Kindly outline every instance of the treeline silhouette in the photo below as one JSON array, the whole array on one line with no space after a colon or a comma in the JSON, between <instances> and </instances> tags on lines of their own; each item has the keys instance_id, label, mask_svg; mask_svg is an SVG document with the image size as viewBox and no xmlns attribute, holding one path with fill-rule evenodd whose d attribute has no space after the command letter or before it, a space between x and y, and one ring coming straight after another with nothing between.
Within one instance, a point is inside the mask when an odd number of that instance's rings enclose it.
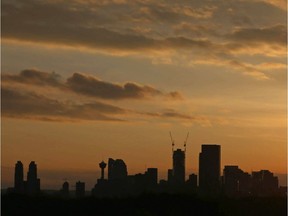
<instances>
[{"instance_id":1,"label":"treeline silhouette","mask_svg":"<svg viewBox=\"0 0 288 216\"><path fill-rule=\"evenodd\" d=\"M219 216L261 216L287 216L287 197L250 197L234 199L225 197L211 198L200 197L196 195L178 194L164 194L143 194L137 197L109 198L96 198L91 196L75 199L53 196L41 195L34 196L21 194L8 194L2 195L2 216L16 216L20 215L37 216L65 215L74 216L87 216L91 215L96 216L116 215L151 216L165 215L170 216L182 216L191 215L196 216L200 215Z\"/></svg>"}]
</instances>

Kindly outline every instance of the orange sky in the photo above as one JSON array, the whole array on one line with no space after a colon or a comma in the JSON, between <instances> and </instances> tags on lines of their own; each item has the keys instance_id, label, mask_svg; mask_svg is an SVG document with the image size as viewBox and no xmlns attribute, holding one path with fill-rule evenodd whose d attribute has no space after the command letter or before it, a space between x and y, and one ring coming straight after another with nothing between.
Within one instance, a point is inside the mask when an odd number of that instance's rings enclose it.
<instances>
[{"instance_id":1,"label":"orange sky","mask_svg":"<svg viewBox=\"0 0 288 216\"><path fill-rule=\"evenodd\" d=\"M33 160L37 162L42 185L51 188L59 188L65 178L72 181L85 180L91 188L99 176L98 163L111 157L124 159L130 174L144 172L147 167L158 167L160 178L166 178L166 170L171 167L171 146L169 131L173 134L177 147L182 147L186 134L190 132L187 147L186 161L187 175L198 172L198 160L201 144L214 143L221 145L221 165L237 165L245 171L268 169L276 174L287 173L287 112L286 5L284 1L239 0L231 1L158 1L102 0L82 1L76 0L38 1L2 0L2 61L1 90L2 116L1 121L2 183L5 187L13 185L13 169L17 160L23 161L26 173L29 162Z\"/></svg>"}]
</instances>

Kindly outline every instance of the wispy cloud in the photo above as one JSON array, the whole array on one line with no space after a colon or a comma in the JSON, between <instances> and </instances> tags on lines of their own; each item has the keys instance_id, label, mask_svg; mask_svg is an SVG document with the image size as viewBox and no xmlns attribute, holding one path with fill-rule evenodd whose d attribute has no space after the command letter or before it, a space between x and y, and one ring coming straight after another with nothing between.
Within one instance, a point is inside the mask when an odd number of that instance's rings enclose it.
<instances>
[{"instance_id":1,"label":"wispy cloud","mask_svg":"<svg viewBox=\"0 0 288 216\"><path fill-rule=\"evenodd\" d=\"M286 46L287 42L287 30L286 26L282 25L276 25L274 26L262 28L240 28L235 30L229 35L227 35L227 38L236 41L250 44L257 43L264 43L268 44Z\"/></svg>"},{"instance_id":2,"label":"wispy cloud","mask_svg":"<svg viewBox=\"0 0 288 216\"><path fill-rule=\"evenodd\" d=\"M126 122L149 121L153 119L157 119L179 121L194 123L201 123L209 121L207 118L198 116L197 115L193 116L172 110L164 110L157 112L145 112L133 109L124 108L99 101L87 102L81 102L77 101L53 99L43 95L38 92L37 93L29 91L17 90L7 87L2 86L1 91L2 107L2 116L5 117L23 119L31 119L41 121L56 121L60 122L67 121L101 121Z\"/></svg>"},{"instance_id":3,"label":"wispy cloud","mask_svg":"<svg viewBox=\"0 0 288 216\"><path fill-rule=\"evenodd\" d=\"M95 102L87 104L80 104L74 103L70 101L65 102L54 99L51 99L45 96L37 94L33 92L29 92L21 93L17 91L10 89L2 87L1 91L2 107L2 115L7 117L18 118L29 118L39 120L63 121L68 120L94 120L117 121L123 121L120 119L114 116L118 114L122 114L126 111L118 107L106 104L99 102Z\"/></svg>"}]
</instances>

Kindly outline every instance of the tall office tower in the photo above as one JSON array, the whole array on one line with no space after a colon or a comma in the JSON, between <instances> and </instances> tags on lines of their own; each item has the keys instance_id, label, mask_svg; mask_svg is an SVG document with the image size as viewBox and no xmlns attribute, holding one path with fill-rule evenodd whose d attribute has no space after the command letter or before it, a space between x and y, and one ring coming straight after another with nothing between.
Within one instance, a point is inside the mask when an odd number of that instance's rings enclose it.
<instances>
[{"instance_id":1,"label":"tall office tower","mask_svg":"<svg viewBox=\"0 0 288 216\"><path fill-rule=\"evenodd\" d=\"M185 182L185 152L180 149L175 150L177 151L173 151L173 183L176 184L184 184Z\"/></svg>"},{"instance_id":2,"label":"tall office tower","mask_svg":"<svg viewBox=\"0 0 288 216\"><path fill-rule=\"evenodd\" d=\"M220 168L221 154L220 145L206 145L206 144L201 146L202 148L201 152L199 155L199 186L200 192L207 195L211 195L216 194L220 192Z\"/></svg>"},{"instance_id":3,"label":"tall office tower","mask_svg":"<svg viewBox=\"0 0 288 216\"><path fill-rule=\"evenodd\" d=\"M78 181L77 183L76 181L76 197L79 198L86 196L85 195L85 183L83 182Z\"/></svg>"},{"instance_id":4,"label":"tall office tower","mask_svg":"<svg viewBox=\"0 0 288 216\"><path fill-rule=\"evenodd\" d=\"M24 192L24 188L23 171L23 165L21 161L17 161L16 165L15 165L14 182L14 190L16 193L20 193Z\"/></svg>"},{"instance_id":5,"label":"tall office tower","mask_svg":"<svg viewBox=\"0 0 288 216\"><path fill-rule=\"evenodd\" d=\"M30 193L36 193L40 192L40 179L37 178L37 166L35 162L33 161L31 161L29 165L29 169L27 175L27 192Z\"/></svg>"},{"instance_id":6,"label":"tall office tower","mask_svg":"<svg viewBox=\"0 0 288 216\"><path fill-rule=\"evenodd\" d=\"M122 159L118 159L114 160L111 158L109 158L108 163L108 180L123 179L127 178L128 173L127 172L127 167L125 163Z\"/></svg>"}]
</instances>

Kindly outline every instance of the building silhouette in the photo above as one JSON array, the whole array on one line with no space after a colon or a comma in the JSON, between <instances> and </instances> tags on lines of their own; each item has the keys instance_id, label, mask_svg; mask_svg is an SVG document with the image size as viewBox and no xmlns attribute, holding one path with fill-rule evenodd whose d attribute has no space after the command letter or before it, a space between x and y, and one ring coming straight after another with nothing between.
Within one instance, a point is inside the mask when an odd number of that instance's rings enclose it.
<instances>
[{"instance_id":1,"label":"building silhouette","mask_svg":"<svg viewBox=\"0 0 288 216\"><path fill-rule=\"evenodd\" d=\"M199 156L199 188L197 185L197 174L190 174L188 180L185 182L185 169L186 139L184 146L184 150L178 149L174 151L174 142L172 139L172 153L173 165L172 169L168 169L168 173L167 180L160 180L158 185L158 168L148 168L144 173L140 173L133 175L128 175L127 167L125 163L122 159L115 159L109 158L107 165L103 160L98 164L101 171L101 175L92 190L92 195L99 197L118 197L139 195L143 193L198 194L209 197L213 196L224 195L228 197L267 196L283 196L288 195L284 188L279 189L278 179L273 173L268 170L253 171L251 175L243 171L236 165L226 165L223 170L223 177L220 176L221 162L221 146L214 144L202 144ZM29 169L27 173L27 181L24 181L24 171L22 161L18 161L15 165L14 182L14 188L10 188L9 192L36 194L40 192L40 180L37 176L37 166L34 160L29 163ZM85 197L85 182L77 181L75 194L77 198ZM69 184L66 180L62 186L61 191L56 192L64 197L69 197ZM108 164L108 178L105 179L105 169Z\"/></svg>"},{"instance_id":2,"label":"building silhouette","mask_svg":"<svg viewBox=\"0 0 288 216\"><path fill-rule=\"evenodd\" d=\"M21 161L17 161L17 163L15 165L14 182L14 192L19 193L24 193L25 188L24 187L24 180L23 169L23 165Z\"/></svg>"},{"instance_id":3,"label":"building silhouette","mask_svg":"<svg viewBox=\"0 0 288 216\"><path fill-rule=\"evenodd\" d=\"M65 181L62 186L61 193L64 197L70 196L69 195L69 183L66 181Z\"/></svg>"},{"instance_id":4,"label":"building silhouette","mask_svg":"<svg viewBox=\"0 0 288 216\"><path fill-rule=\"evenodd\" d=\"M185 152L180 149L176 149L178 150L173 151L173 173L172 182L175 184L184 184L185 182Z\"/></svg>"},{"instance_id":5,"label":"building silhouette","mask_svg":"<svg viewBox=\"0 0 288 216\"><path fill-rule=\"evenodd\" d=\"M201 153L199 155L199 188L201 193L207 195L215 195L219 193L220 191L220 170L221 152L220 145L214 145L216 144L211 145L203 144L201 149Z\"/></svg>"},{"instance_id":6,"label":"building silhouette","mask_svg":"<svg viewBox=\"0 0 288 216\"><path fill-rule=\"evenodd\" d=\"M80 181L79 181L77 182L76 183L76 193L75 191L76 198L81 198L85 196L85 183Z\"/></svg>"},{"instance_id":7,"label":"building silhouette","mask_svg":"<svg viewBox=\"0 0 288 216\"><path fill-rule=\"evenodd\" d=\"M146 181L148 185L148 186L152 186L152 187L158 184L158 169L156 168L148 168L146 172L145 171Z\"/></svg>"},{"instance_id":8,"label":"building silhouette","mask_svg":"<svg viewBox=\"0 0 288 216\"><path fill-rule=\"evenodd\" d=\"M173 182L173 169L168 169L167 174L167 180L168 184L172 184Z\"/></svg>"},{"instance_id":9,"label":"building silhouette","mask_svg":"<svg viewBox=\"0 0 288 216\"><path fill-rule=\"evenodd\" d=\"M41 179L37 178L37 166L35 162L36 161L31 161L29 165L29 169L27 175L27 190L28 194L32 194L39 193L40 191L40 180Z\"/></svg>"},{"instance_id":10,"label":"building silhouette","mask_svg":"<svg viewBox=\"0 0 288 216\"><path fill-rule=\"evenodd\" d=\"M197 175L195 174L190 174L188 180L187 179L186 183L191 189L196 190L197 190Z\"/></svg>"},{"instance_id":11,"label":"building silhouette","mask_svg":"<svg viewBox=\"0 0 288 216\"><path fill-rule=\"evenodd\" d=\"M109 158L108 163L108 180L121 180L126 179L128 175L127 168L127 167L125 163L122 159L117 159L115 160L111 158Z\"/></svg>"},{"instance_id":12,"label":"building silhouette","mask_svg":"<svg viewBox=\"0 0 288 216\"><path fill-rule=\"evenodd\" d=\"M129 188L132 189L131 193L133 194L134 192L139 193L146 191L155 191L157 187L158 183L158 169L156 168L149 168L144 172L146 173L140 173L133 175L128 176L129 180L128 179Z\"/></svg>"},{"instance_id":13,"label":"building silhouette","mask_svg":"<svg viewBox=\"0 0 288 216\"><path fill-rule=\"evenodd\" d=\"M225 194L229 197L244 196L248 196L251 192L251 175L241 170L238 166L232 165L228 165L224 167L223 174L223 189Z\"/></svg>"},{"instance_id":14,"label":"building silhouette","mask_svg":"<svg viewBox=\"0 0 288 216\"><path fill-rule=\"evenodd\" d=\"M253 171L252 174L252 191L253 195L260 196L269 196L274 195L277 193L278 189L278 177L274 176L274 174L268 170L262 170L258 171Z\"/></svg>"},{"instance_id":15,"label":"building silhouette","mask_svg":"<svg viewBox=\"0 0 288 216\"><path fill-rule=\"evenodd\" d=\"M29 165L29 168L27 174L27 179L25 182L24 177L24 172L23 165L21 161L17 161L16 165L15 163L14 181L14 185L13 192L18 193L24 193L32 195L40 192L40 180L41 179L37 178L37 166L35 162L36 161L31 161Z\"/></svg>"}]
</instances>

